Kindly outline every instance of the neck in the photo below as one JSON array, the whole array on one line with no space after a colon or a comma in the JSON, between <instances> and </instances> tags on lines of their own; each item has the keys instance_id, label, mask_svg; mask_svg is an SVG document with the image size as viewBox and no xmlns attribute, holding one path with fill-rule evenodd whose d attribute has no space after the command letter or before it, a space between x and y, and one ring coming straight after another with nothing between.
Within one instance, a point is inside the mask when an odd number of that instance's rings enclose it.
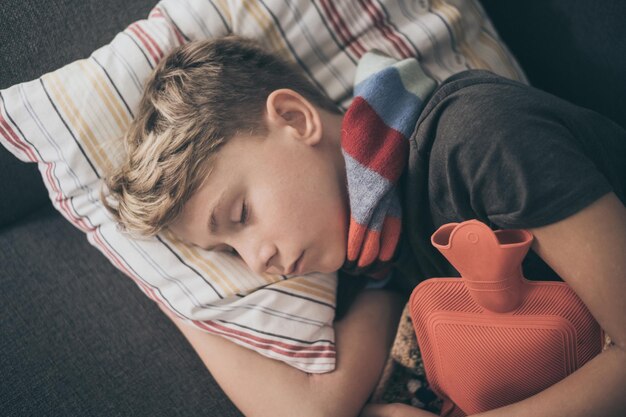
<instances>
[{"instance_id":1,"label":"neck","mask_svg":"<svg viewBox=\"0 0 626 417\"><path fill-rule=\"evenodd\" d=\"M323 128L324 141L327 145L327 153L332 160L332 164L340 189L343 202L343 207L347 207L346 214L346 224L349 224L350 216L350 203L348 190L347 173L345 159L342 152L341 139L341 132L344 114L331 113L324 110L320 110L320 116Z\"/></svg>"},{"instance_id":2,"label":"neck","mask_svg":"<svg viewBox=\"0 0 626 417\"><path fill-rule=\"evenodd\" d=\"M336 171L337 179L342 186L342 193L346 206L349 207L349 203L347 177L345 159L342 153L341 138L341 132L343 120L343 114L337 114L324 112L323 119L325 134L328 140L327 141L331 149L330 150L333 156L334 164Z\"/></svg>"}]
</instances>

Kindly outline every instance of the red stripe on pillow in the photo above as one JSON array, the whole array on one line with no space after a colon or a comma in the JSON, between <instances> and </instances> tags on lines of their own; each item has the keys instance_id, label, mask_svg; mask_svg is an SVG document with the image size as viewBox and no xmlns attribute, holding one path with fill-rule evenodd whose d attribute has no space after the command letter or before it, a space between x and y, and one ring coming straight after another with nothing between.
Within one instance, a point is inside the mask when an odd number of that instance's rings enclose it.
<instances>
[{"instance_id":1,"label":"red stripe on pillow","mask_svg":"<svg viewBox=\"0 0 626 417\"><path fill-rule=\"evenodd\" d=\"M185 43L184 36L183 38L182 34L178 28L173 23L169 17L164 14L160 7L159 8L158 6L153 9L153 13L151 13L151 16L155 18L160 18L167 19L170 24L169 26L175 35L178 41L178 44L181 45Z\"/></svg>"},{"instance_id":2,"label":"red stripe on pillow","mask_svg":"<svg viewBox=\"0 0 626 417\"><path fill-rule=\"evenodd\" d=\"M371 0L359 0L358 3L364 8L368 15L372 18L372 22L376 28L380 31L382 35L390 41L403 58L414 56L415 54L411 49L407 47L403 40L390 29L389 24L383 23L389 20L372 4Z\"/></svg>"},{"instance_id":3,"label":"red stripe on pillow","mask_svg":"<svg viewBox=\"0 0 626 417\"><path fill-rule=\"evenodd\" d=\"M307 346L288 344L274 340L261 338L245 332L232 329L218 324L214 321L193 321L197 326L216 333L228 336L246 343L255 347L274 352L286 357L301 358L318 358L320 357L333 358L337 355L333 347L315 346ZM311 350L315 352L301 352L306 350Z\"/></svg>"},{"instance_id":4,"label":"red stripe on pillow","mask_svg":"<svg viewBox=\"0 0 626 417\"><path fill-rule=\"evenodd\" d=\"M143 45L146 50L150 55L154 64L155 64L159 61L159 57L152 48L150 44L149 43L135 27L138 24L134 23L128 27L128 31L129 29Z\"/></svg>"},{"instance_id":5,"label":"red stripe on pillow","mask_svg":"<svg viewBox=\"0 0 626 417\"><path fill-rule=\"evenodd\" d=\"M31 162L37 162L37 158L31 148L26 144L20 140L18 136L4 118L0 111L0 133L9 142L24 153Z\"/></svg>"},{"instance_id":6,"label":"red stripe on pillow","mask_svg":"<svg viewBox=\"0 0 626 417\"><path fill-rule=\"evenodd\" d=\"M136 25L137 30L141 32L142 34L154 48L156 50L159 59L163 57L164 53L156 41L142 28L140 24Z\"/></svg>"},{"instance_id":7,"label":"red stripe on pillow","mask_svg":"<svg viewBox=\"0 0 626 417\"><path fill-rule=\"evenodd\" d=\"M329 20L333 26L337 34L341 39L345 46L349 48L359 57L364 54L366 50L356 37L350 32L349 28L335 7L332 1L325 0L321 0L322 6Z\"/></svg>"}]
</instances>

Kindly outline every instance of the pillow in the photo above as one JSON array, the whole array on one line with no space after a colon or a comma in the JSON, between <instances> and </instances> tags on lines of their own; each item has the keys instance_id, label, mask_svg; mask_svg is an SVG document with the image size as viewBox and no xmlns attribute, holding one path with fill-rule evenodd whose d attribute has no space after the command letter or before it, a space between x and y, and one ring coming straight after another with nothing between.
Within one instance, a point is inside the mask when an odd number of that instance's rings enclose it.
<instances>
[{"instance_id":1,"label":"pillow","mask_svg":"<svg viewBox=\"0 0 626 417\"><path fill-rule=\"evenodd\" d=\"M266 45L299 65L315 84L345 110L352 99L352 83L358 59L366 51L374 47L395 57L418 56L426 72L438 81L467 68L485 68L511 78L527 81L513 58L503 46L479 4L470 0L457 7L444 1L410 2L389 0L333 2L329 0L299 1L265 0L222 1L190 0L161 0L144 20L136 21L85 60L79 60L33 80L0 91L0 142L21 161L36 162L54 206L66 219L85 233L88 240L147 295L199 329L226 337L237 344L310 373L330 372L336 367L333 324L337 274L313 274L291 277L252 273L238 256L185 246L166 232L149 239L133 239L120 231L97 197L105 170L120 163L124 151L121 137L132 119L142 93L142 86L157 62L173 48L185 42L235 33L259 39Z\"/></svg>"}]
</instances>

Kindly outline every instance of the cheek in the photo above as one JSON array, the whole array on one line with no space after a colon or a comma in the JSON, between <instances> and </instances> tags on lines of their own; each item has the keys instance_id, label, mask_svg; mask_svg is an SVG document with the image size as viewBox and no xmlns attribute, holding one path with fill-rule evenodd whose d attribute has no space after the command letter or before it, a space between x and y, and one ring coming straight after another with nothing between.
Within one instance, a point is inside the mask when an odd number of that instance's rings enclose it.
<instances>
[{"instance_id":1,"label":"cheek","mask_svg":"<svg viewBox=\"0 0 626 417\"><path fill-rule=\"evenodd\" d=\"M334 242L340 233L338 229L341 225L340 217L337 213L337 206L333 204L326 198L320 198L309 188L309 192L304 191L307 187L302 187L297 191L290 193L289 197L269 203L266 212L271 220L269 228L275 228L274 232L280 233L282 238L289 240L297 240L300 245L318 244L322 242L336 246Z\"/></svg>"},{"instance_id":2,"label":"cheek","mask_svg":"<svg viewBox=\"0 0 626 417\"><path fill-rule=\"evenodd\" d=\"M311 222L311 226L317 228L313 232L318 239L320 246L320 250L323 250L328 258L328 266L337 266L337 270L342 265L345 257L347 245L349 221L349 214L348 209L341 204L341 200L327 198L319 201L318 206L314 212L310 214L311 218L315 218L316 222Z\"/></svg>"},{"instance_id":3,"label":"cheek","mask_svg":"<svg viewBox=\"0 0 626 417\"><path fill-rule=\"evenodd\" d=\"M271 220L268 225L271 228L277 228L271 232L280 234L280 238L288 240L300 239L299 244L306 245L322 246L317 250L329 250L334 252L345 253L349 220L349 206L345 196L341 193L333 178L328 177L329 167L316 166L312 167L296 166L286 164L281 167L280 172L275 172L267 178L266 184L272 184L272 188L266 187L266 194L258 188L259 196L268 197L263 199L263 212Z\"/></svg>"}]
</instances>

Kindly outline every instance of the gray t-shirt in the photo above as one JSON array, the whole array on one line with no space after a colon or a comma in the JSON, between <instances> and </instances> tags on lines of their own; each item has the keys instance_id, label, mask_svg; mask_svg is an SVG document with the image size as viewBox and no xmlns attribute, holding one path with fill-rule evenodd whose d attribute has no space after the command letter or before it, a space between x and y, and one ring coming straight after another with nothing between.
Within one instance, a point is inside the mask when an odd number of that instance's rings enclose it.
<instances>
[{"instance_id":1,"label":"gray t-shirt","mask_svg":"<svg viewBox=\"0 0 626 417\"><path fill-rule=\"evenodd\" d=\"M545 92L485 71L471 70L451 76L435 90L426 103L410 141L409 161L399 182L403 211L403 229L394 262L394 277L387 285L408 295L417 284L427 278L459 275L430 242L430 237L438 227L446 223L477 219L487 224L493 229L530 228L557 222L581 210L611 190L626 204L626 130L597 113L574 105ZM524 277L533 280L560 280L559 276L531 249L522 263ZM339 300L355 281L353 277L344 277L340 273Z\"/></svg>"},{"instance_id":2,"label":"gray t-shirt","mask_svg":"<svg viewBox=\"0 0 626 417\"><path fill-rule=\"evenodd\" d=\"M494 229L529 228L557 222L581 210L611 190L626 203L626 130L597 113L574 105L545 92L485 71L472 70L457 74L444 81L433 93L426 103L410 141L409 162L398 184L402 194L403 220L402 235L393 261L394 277L388 287L408 294L422 280L434 277L459 276L457 272L429 241L432 234L442 224L478 219ZM559 276L531 249L522 263L524 277L533 280L560 280Z\"/></svg>"}]
</instances>

